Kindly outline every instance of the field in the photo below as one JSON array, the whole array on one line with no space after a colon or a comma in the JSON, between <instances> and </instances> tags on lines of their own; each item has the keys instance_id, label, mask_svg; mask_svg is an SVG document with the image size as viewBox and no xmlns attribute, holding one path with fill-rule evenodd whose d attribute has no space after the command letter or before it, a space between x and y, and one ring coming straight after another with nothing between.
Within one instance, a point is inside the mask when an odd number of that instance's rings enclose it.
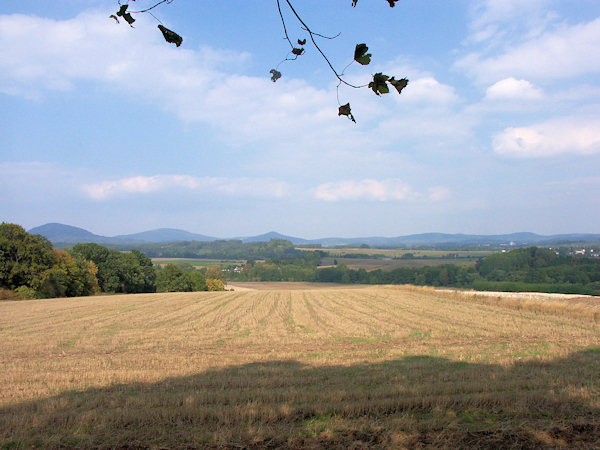
<instances>
[{"instance_id":1,"label":"field","mask_svg":"<svg viewBox=\"0 0 600 450\"><path fill-rule=\"evenodd\" d=\"M484 296L412 287L323 287L283 285L284 289L255 290L256 284L245 284L237 291L113 296L0 303L0 447L218 447L222 448L269 447L362 447L525 448L558 447L596 448L600 447L600 298Z\"/></svg>"},{"instance_id":2,"label":"field","mask_svg":"<svg viewBox=\"0 0 600 450\"><path fill-rule=\"evenodd\" d=\"M369 271L380 269L384 271L389 271L400 268L421 268L427 266L437 266L449 264L456 265L473 265L477 262L478 258L471 258L449 259L445 258L409 259L392 259L370 258L348 258L340 257L336 258L330 257L325 257L320 260L323 267L332 267L337 260L338 264L344 264L351 269L357 270L362 269Z\"/></svg>"},{"instance_id":3,"label":"field","mask_svg":"<svg viewBox=\"0 0 600 450\"><path fill-rule=\"evenodd\" d=\"M415 249L389 249L367 248L319 248L318 250L325 252L332 257L343 257L349 254L359 254L367 256L372 255L381 255L388 258L400 258L407 254L411 254L417 258L428 258L437 259L446 258L450 255L455 255L452 257L475 259L484 257L498 252L487 250L437 250ZM301 250L315 250L313 249L298 248Z\"/></svg>"},{"instance_id":4,"label":"field","mask_svg":"<svg viewBox=\"0 0 600 450\"><path fill-rule=\"evenodd\" d=\"M238 264L241 265L245 264L246 260L230 260L208 259L182 258L152 258L152 261L155 266L163 267L168 264L185 265L190 265L197 269L216 266L223 268Z\"/></svg>"},{"instance_id":5,"label":"field","mask_svg":"<svg viewBox=\"0 0 600 450\"><path fill-rule=\"evenodd\" d=\"M367 248L346 248L340 249L332 248L330 249L318 249L328 254L321 259L321 264L326 267L342 263L354 270L363 269L368 271L380 269L384 271L389 271L400 268L419 268L427 266L436 266L448 264L459 265L465 264L474 265L479 259L497 252L486 250L458 250L454 251L440 250L387 249ZM405 256L412 255L412 257Z\"/></svg>"}]
</instances>

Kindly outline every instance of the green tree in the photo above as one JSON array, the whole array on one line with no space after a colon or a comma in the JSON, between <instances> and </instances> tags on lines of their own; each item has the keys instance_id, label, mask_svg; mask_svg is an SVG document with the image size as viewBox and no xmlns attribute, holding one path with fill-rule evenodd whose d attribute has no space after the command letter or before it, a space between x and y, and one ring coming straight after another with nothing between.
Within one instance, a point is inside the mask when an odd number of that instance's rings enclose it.
<instances>
[{"instance_id":1,"label":"green tree","mask_svg":"<svg viewBox=\"0 0 600 450\"><path fill-rule=\"evenodd\" d=\"M0 287L15 289L21 286L30 286L39 281L43 273L50 269L54 263L55 257L52 248L52 244L45 238L39 235L32 235L28 233L21 226L2 222L0 226Z\"/></svg>"},{"instance_id":2,"label":"green tree","mask_svg":"<svg viewBox=\"0 0 600 450\"><path fill-rule=\"evenodd\" d=\"M54 250L55 260L53 267L47 270L36 284L36 291L43 297L64 297L87 296L96 294L99 290L97 279L96 277L97 269L93 262L84 259L76 256L72 256L64 250Z\"/></svg>"},{"instance_id":3,"label":"green tree","mask_svg":"<svg viewBox=\"0 0 600 450\"><path fill-rule=\"evenodd\" d=\"M92 243L74 245L72 250L73 254L94 262L98 269L98 282L102 291L110 293L131 293L154 292L156 288L156 274L151 260L138 250L134 250L129 253L123 253L116 250L110 250L98 244Z\"/></svg>"},{"instance_id":4,"label":"green tree","mask_svg":"<svg viewBox=\"0 0 600 450\"><path fill-rule=\"evenodd\" d=\"M158 292L182 292L203 291L207 290L207 281L200 271L188 272L185 271L175 264L168 264L161 269L157 270L156 283L156 288Z\"/></svg>"}]
</instances>

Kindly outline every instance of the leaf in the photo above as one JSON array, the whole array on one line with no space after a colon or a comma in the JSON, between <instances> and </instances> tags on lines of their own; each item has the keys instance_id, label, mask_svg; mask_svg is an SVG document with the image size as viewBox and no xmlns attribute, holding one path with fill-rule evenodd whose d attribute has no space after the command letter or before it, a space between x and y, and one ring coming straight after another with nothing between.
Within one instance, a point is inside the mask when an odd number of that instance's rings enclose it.
<instances>
[{"instance_id":1,"label":"leaf","mask_svg":"<svg viewBox=\"0 0 600 450\"><path fill-rule=\"evenodd\" d=\"M116 15L112 14L114 15L110 15L109 18L113 18L118 24L119 22L119 21Z\"/></svg>"},{"instance_id":2,"label":"leaf","mask_svg":"<svg viewBox=\"0 0 600 450\"><path fill-rule=\"evenodd\" d=\"M299 39L297 40L298 44L302 46L306 44L306 39L301 40Z\"/></svg>"},{"instance_id":3,"label":"leaf","mask_svg":"<svg viewBox=\"0 0 600 450\"><path fill-rule=\"evenodd\" d=\"M387 0L390 6L390 7L394 7L396 2L399 0Z\"/></svg>"},{"instance_id":4,"label":"leaf","mask_svg":"<svg viewBox=\"0 0 600 450\"><path fill-rule=\"evenodd\" d=\"M373 76L373 80L369 83L368 87L371 88L376 95L385 94L389 93L389 89L386 82L389 78L388 76L383 74L381 73L377 73Z\"/></svg>"},{"instance_id":5,"label":"leaf","mask_svg":"<svg viewBox=\"0 0 600 450\"><path fill-rule=\"evenodd\" d=\"M133 21L134 23L136 19L133 18L130 13L127 13L123 14L124 21L125 19L131 27Z\"/></svg>"},{"instance_id":6,"label":"leaf","mask_svg":"<svg viewBox=\"0 0 600 450\"><path fill-rule=\"evenodd\" d=\"M356 123L355 119L352 114L351 112L351 108L349 103L346 104L339 107L338 116L344 115L348 117L348 119L349 119L355 123Z\"/></svg>"},{"instance_id":7,"label":"leaf","mask_svg":"<svg viewBox=\"0 0 600 450\"><path fill-rule=\"evenodd\" d=\"M395 80L394 76L387 81L399 92L397 93L401 94L402 90L407 86L409 81L407 78L403 78L399 80Z\"/></svg>"},{"instance_id":8,"label":"leaf","mask_svg":"<svg viewBox=\"0 0 600 450\"><path fill-rule=\"evenodd\" d=\"M293 48L292 51L293 54L297 56L299 56L303 54L304 53L304 49L302 48Z\"/></svg>"},{"instance_id":9,"label":"leaf","mask_svg":"<svg viewBox=\"0 0 600 450\"><path fill-rule=\"evenodd\" d=\"M159 30L161 31L163 35L165 40L169 43L175 43L178 48L182 43L183 39L183 38L176 33L168 29L162 25L158 25Z\"/></svg>"},{"instance_id":10,"label":"leaf","mask_svg":"<svg viewBox=\"0 0 600 450\"><path fill-rule=\"evenodd\" d=\"M352 7L355 7L358 1L359 0L352 0Z\"/></svg>"},{"instance_id":11,"label":"leaf","mask_svg":"<svg viewBox=\"0 0 600 450\"><path fill-rule=\"evenodd\" d=\"M369 50L367 45L363 43L360 44L357 44L355 48L354 59L356 61L360 64L363 65L367 65L370 63L372 54L366 52Z\"/></svg>"},{"instance_id":12,"label":"leaf","mask_svg":"<svg viewBox=\"0 0 600 450\"><path fill-rule=\"evenodd\" d=\"M273 74L272 75L271 79L274 83L275 82L280 78L282 77L282 74L278 71L275 69L271 69L269 73Z\"/></svg>"},{"instance_id":13,"label":"leaf","mask_svg":"<svg viewBox=\"0 0 600 450\"><path fill-rule=\"evenodd\" d=\"M122 6L121 4L119 11L117 11L116 15L123 18L127 23L131 26L134 21L135 23L135 19L131 16L131 14L127 12L128 4L123 4ZM118 23L118 19L116 19L117 21Z\"/></svg>"}]
</instances>

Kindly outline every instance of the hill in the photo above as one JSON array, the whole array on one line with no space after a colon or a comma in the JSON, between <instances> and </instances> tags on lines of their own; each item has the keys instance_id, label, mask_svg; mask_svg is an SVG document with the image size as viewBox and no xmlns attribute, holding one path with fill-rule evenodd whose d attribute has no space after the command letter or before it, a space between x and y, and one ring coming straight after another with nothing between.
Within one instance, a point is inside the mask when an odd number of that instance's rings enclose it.
<instances>
[{"instance_id":1,"label":"hill","mask_svg":"<svg viewBox=\"0 0 600 450\"><path fill-rule=\"evenodd\" d=\"M143 232L125 235L119 235L114 237L115 239L119 239L123 241L135 241L152 243L186 241L196 241L209 242L217 240L219 238L189 232L184 230L168 228L158 228L160 229L151 230Z\"/></svg>"},{"instance_id":2,"label":"hill","mask_svg":"<svg viewBox=\"0 0 600 450\"><path fill-rule=\"evenodd\" d=\"M600 243L600 234L563 234L546 236L528 232L494 235L449 234L445 233L426 233L392 237L353 237L347 238L335 237L312 239L306 239L282 234L274 231L254 236L239 237L226 239L240 240L245 243L262 242L267 242L272 239L285 239L296 245L319 244L327 247L340 246L358 246L364 244L374 247L449 247L456 248L474 246L511 246L552 245L578 243ZM190 241L210 242L225 239L189 232L181 229L163 228L136 233L108 237L94 234L84 229L58 223L51 223L30 229L30 233L43 235L56 245L92 242L109 245L129 245L147 243L156 243Z\"/></svg>"}]
</instances>

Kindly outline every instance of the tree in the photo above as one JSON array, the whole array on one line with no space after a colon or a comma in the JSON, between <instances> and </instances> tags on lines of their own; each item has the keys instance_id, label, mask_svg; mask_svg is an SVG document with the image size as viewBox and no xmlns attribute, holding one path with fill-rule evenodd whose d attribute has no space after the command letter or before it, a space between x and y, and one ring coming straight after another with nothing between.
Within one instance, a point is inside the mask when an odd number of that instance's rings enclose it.
<instances>
[{"instance_id":1,"label":"tree","mask_svg":"<svg viewBox=\"0 0 600 450\"><path fill-rule=\"evenodd\" d=\"M55 262L53 266L44 273L39 281L35 283L35 289L41 296L46 298L57 297L64 297L87 296L96 294L99 290L98 281L96 277L97 269L94 263L77 256L73 256L63 250L54 250Z\"/></svg>"},{"instance_id":2,"label":"tree","mask_svg":"<svg viewBox=\"0 0 600 450\"><path fill-rule=\"evenodd\" d=\"M156 274L151 260L138 250L134 250L130 253L122 253L116 250L111 250L96 243L76 244L72 250L73 254L94 262L98 270L98 282L102 291L110 293L130 293L155 292Z\"/></svg>"},{"instance_id":3,"label":"tree","mask_svg":"<svg viewBox=\"0 0 600 450\"><path fill-rule=\"evenodd\" d=\"M21 286L32 287L54 263L55 258L50 241L39 235L32 235L28 233L20 226L3 222L0 226L0 287L15 289Z\"/></svg>"},{"instance_id":4,"label":"tree","mask_svg":"<svg viewBox=\"0 0 600 450\"><path fill-rule=\"evenodd\" d=\"M182 268L175 264L167 264L165 267L159 270L156 279L157 292L182 292L203 291L207 290L207 281L200 271L189 272L185 272Z\"/></svg>"},{"instance_id":5,"label":"tree","mask_svg":"<svg viewBox=\"0 0 600 450\"><path fill-rule=\"evenodd\" d=\"M338 116L346 116L351 122L356 122L351 109L350 103L342 104L339 99L339 86L344 85L354 89L369 88L378 96L390 92L390 87L394 89L400 94L410 81L406 78L396 78L379 72L371 75L371 80L363 84L354 84L349 82L344 78L345 72L354 62L364 66L370 64L373 55L368 53L369 47L364 43L356 44L352 57L348 55L349 62L341 71L337 70L317 41L335 39L338 35L329 36L313 31L297 11L292 0L276 0L276 5L281 21L284 37L290 47L287 54L274 68L270 70L271 80L275 82L282 77L280 66L287 61L294 61L306 53L307 35L310 42L314 48L321 56L330 70L338 81L337 87L338 111ZM129 9L129 1L117 0L118 10L109 17L120 23L120 17L132 27L135 20L134 15L141 14L151 14L159 23L158 27L166 42L174 44L178 47L182 45L183 39L180 35L164 26L152 11L165 4L170 4L175 0L154 0L148 1L140 9ZM296 21L304 37L295 39L290 38L289 30L289 17ZM399 0L385 0L392 9ZM356 7L359 0L351 0L351 6ZM138 5L144 4L143 0L139 0Z\"/></svg>"}]
</instances>

